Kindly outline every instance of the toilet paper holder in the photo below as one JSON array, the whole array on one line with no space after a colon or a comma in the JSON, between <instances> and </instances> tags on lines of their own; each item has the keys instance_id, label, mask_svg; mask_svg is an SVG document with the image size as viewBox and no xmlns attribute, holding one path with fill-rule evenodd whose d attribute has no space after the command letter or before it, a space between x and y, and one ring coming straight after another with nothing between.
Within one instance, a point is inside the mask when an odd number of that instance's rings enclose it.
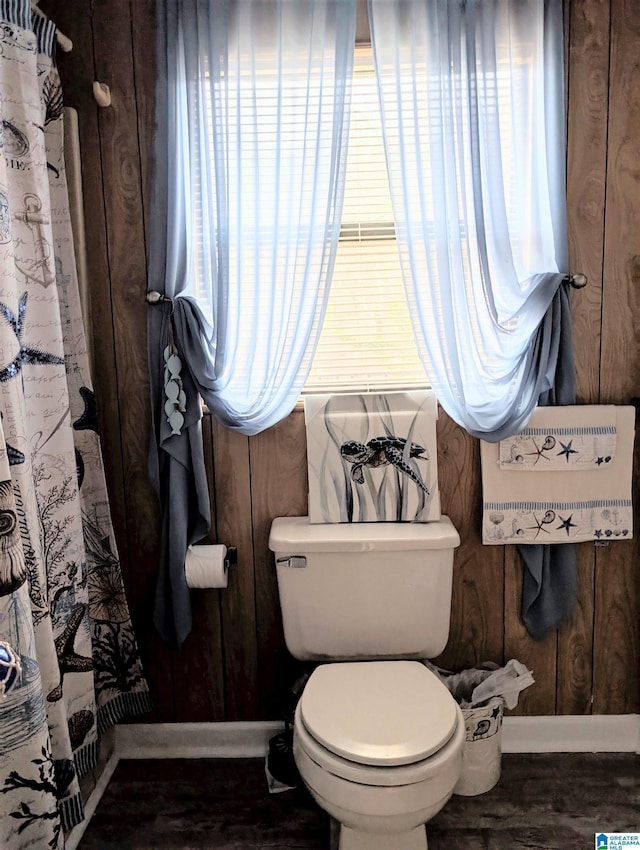
<instances>
[{"instance_id":1,"label":"toilet paper holder","mask_svg":"<svg viewBox=\"0 0 640 850\"><path fill-rule=\"evenodd\" d=\"M237 566L237 547L227 547L227 552L224 563L226 568L228 569L232 566Z\"/></svg>"}]
</instances>

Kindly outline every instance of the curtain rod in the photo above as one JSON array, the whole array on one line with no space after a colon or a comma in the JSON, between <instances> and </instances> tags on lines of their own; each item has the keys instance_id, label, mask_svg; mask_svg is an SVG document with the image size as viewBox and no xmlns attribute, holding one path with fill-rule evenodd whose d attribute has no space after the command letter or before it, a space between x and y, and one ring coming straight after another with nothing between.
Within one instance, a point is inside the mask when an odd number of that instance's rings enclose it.
<instances>
[{"instance_id":1,"label":"curtain rod","mask_svg":"<svg viewBox=\"0 0 640 850\"><path fill-rule=\"evenodd\" d=\"M61 50L65 52L71 52L73 48L73 43L69 38L56 28L56 41ZM40 9L36 0L32 0L31 4L31 8L33 12L43 18L48 19L46 14Z\"/></svg>"}]
</instances>

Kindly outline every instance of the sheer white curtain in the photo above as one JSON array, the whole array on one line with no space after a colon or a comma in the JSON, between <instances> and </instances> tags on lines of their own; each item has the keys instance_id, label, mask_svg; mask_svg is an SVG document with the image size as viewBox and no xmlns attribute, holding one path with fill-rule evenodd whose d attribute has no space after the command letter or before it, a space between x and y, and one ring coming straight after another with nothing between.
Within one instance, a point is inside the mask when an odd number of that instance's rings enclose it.
<instances>
[{"instance_id":1,"label":"sheer white curtain","mask_svg":"<svg viewBox=\"0 0 640 850\"><path fill-rule=\"evenodd\" d=\"M427 374L444 409L470 433L494 441L523 428L541 393L551 388L556 363L559 331L550 306L568 267L565 224L563 44L562 0L368 0L397 236L416 338Z\"/></svg>"},{"instance_id":2,"label":"sheer white curtain","mask_svg":"<svg viewBox=\"0 0 640 850\"><path fill-rule=\"evenodd\" d=\"M294 407L306 379L324 315L341 220L355 26L355 0L157 0L157 138L149 281L149 351L156 443L150 461L163 506L163 548L156 596L155 623L166 638L180 644L190 631L190 603L184 575L185 549L208 533L209 509L200 429L201 397L224 426L252 435L283 419ZM165 388L165 348L171 338L179 357L169 358Z\"/></svg>"},{"instance_id":3,"label":"sheer white curtain","mask_svg":"<svg viewBox=\"0 0 640 850\"><path fill-rule=\"evenodd\" d=\"M203 0L167 1L168 52L169 231L163 292L175 299L174 318L178 346L204 399L223 424L251 435L282 419L294 407L305 381L322 323L340 227L355 24L355 0L201 2Z\"/></svg>"}]
</instances>

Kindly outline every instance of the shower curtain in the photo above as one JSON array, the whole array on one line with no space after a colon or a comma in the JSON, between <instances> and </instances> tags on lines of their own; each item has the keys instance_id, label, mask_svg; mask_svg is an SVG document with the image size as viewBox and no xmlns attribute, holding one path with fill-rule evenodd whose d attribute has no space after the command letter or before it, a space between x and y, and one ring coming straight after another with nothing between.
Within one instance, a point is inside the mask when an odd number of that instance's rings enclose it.
<instances>
[{"instance_id":1,"label":"shower curtain","mask_svg":"<svg viewBox=\"0 0 640 850\"><path fill-rule=\"evenodd\" d=\"M96 764L100 734L121 718L148 710L148 695L126 601L109 512L79 298L64 168L61 87L53 61L55 26L32 13L29 0L0 0L0 329L0 422L4 436L0 449L0 638L18 655L22 672L0 703L0 846L5 850L63 848L64 832L84 817L77 778Z\"/></svg>"}]
</instances>

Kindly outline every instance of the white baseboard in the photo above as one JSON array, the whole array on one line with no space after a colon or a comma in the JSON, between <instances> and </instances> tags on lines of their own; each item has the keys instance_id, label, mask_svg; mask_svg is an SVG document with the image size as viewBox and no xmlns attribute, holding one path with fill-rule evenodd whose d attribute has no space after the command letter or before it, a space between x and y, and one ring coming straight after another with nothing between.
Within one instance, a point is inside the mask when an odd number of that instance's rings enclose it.
<instances>
[{"instance_id":1,"label":"white baseboard","mask_svg":"<svg viewBox=\"0 0 640 850\"><path fill-rule=\"evenodd\" d=\"M266 755L269 739L284 727L277 721L255 722L177 723L120 725L116 727L115 751L119 758L223 758L260 757ZM503 724L502 749L504 753L596 752L640 752L640 714L616 715L506 717Z\"/></svg>"},{"instance_id":2,"label":"white baseboard","mask_svg":"<svg viewBox=\"0 0 640 850\"><path fill-rule=\"evenodd\" d=\"M149 758L227 758L262 757L267 753L269 739L283 729L283 723L275 721L243 722L177 723L117 725L116 729L115 750L120 758L144 759Z\"/></svg>"},{"instance_id":3,"label":"white baseboard","mask_svg":"<svg viewBox=\"0 0 640 850\"><path fill-rule=\"evenodd\" d=\"M502 751L506 753L597 752L633 752L640 753L640 714L626 715L598 715L576 716L571 715L545 716L510 716L505 718L503 726Z\"/></svg>"}]
</instances>

